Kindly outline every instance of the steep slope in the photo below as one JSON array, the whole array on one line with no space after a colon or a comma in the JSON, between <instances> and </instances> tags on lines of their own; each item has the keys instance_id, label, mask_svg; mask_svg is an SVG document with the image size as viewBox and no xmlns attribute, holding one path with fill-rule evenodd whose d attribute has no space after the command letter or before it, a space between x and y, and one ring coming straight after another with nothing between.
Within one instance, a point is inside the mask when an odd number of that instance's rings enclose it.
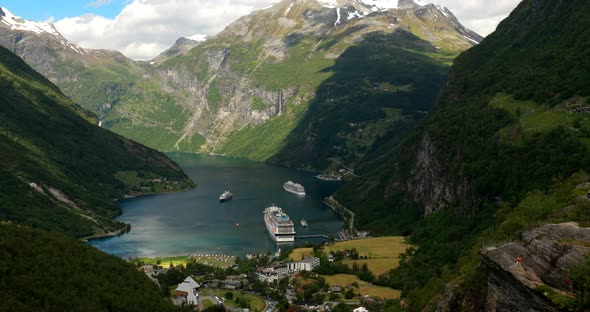
<instances>
[{"instance_id":1,"label":"steep slope","mask_svg":"<svg viewBox=\"0 0 590 312\"><path fill-rule=\"evenodd\" d=\"M5 311L181 311L169 301L162 298L160 288L143 273L121 259L104 253L79 241L46 232L8 224L0 224L0 280L0 310Z\"/></svg>"},{"instance_id":2,"label":"steep slope","mask_svg":"<svg viewBox=\"0 0 590 312\"><path fill-rule=\"evenodd\" d=\"M64 41L59 34L29 31L22 25L49 28L53 26L23 21L6 12L0 23L0 44L12 50L53 81L76 102L100 115L102 126L152 147L167 151L174 150L212 152L271 161L291 166L319 170L354 166L380 137L399 137L428 111L446 77L446 69L456 55L481 40L480 36L464 28L447 8L417 4L411 0L373 3L358 1L319 2L314 0L284 1L240 18L219 34L202 42L181 37L173 47L149 63L133 62L113 52L85 50ZM371 63L371 70L363 74L364 63ZM333 118L336 126L326 130ZM345 93L350 88L354 89L350 97ZM346 107L340 115L338 106Z\"/></svg>"},{"instance_id":3,"label":"steep slope","mask_svg":"<svg viewBox=\"0 0 590 312\"><path fill-rule=\"evenodd\" d=\"M451 77L434 111L397 154L384 162L382 158L366 168L380 174L367 176L367 180L381 181L378 199L389 198L399 191L406 194L429 214L441 208L459 203L465 213L477 207L482 200L495 199L514 200L528 190L546 188L555 177L566 177L588 165L585 159L588 139L586 107L590 90L585 82L590 70L585 56L589 51L584 42L589 34L585 30L587 23L580 15L588 9L577 2L570 4L556 4L552 8L545 0L535 4L525 0L499 27L478 46L469 50L456 59L451 71ZM374 189L366 189L361 194L371 193ZM358 186L367 185L366 181L359 181Z\"/></svg>"},{"instance_id":4,"label":"steep slope","mask_svg":"<svg viewBox=\"0 0 590 312\"><path fill-rule=\"evenodd\" d=\"M576 172L589 170L590 117L588 113L590 90L587 83L590 72L589 52L590 4L586 1L548 1L530 0L522 2L497 30L477 46L461 54L452 66L448 83L433 111L424 122L399 148L368 158L363 166L363 177L351 183L336 195L338 200L356 213L357 226L377 233L408 232L420 247L410 260L381 281L405 290L416 311L427 305L434 294L442 292L447 282L453 282L456 295L446 294L439 299L456 299L454 308L438 308L455 311L484 309L487 286L481 283L486 280L477 271L477 247L518 239L518 233L541 223L570 221L588 222L586 193L588 178L585 172L572 176Z\"/></svg>"},{"instance_id":5,"label":"steep slope","mask_svg":"<svg viewBox=\"0 0 590 312\"><path fill-rule=\"evenodd\" d=\"M177 190L189 188L193 184L176 164L160 153L93 125L96 121L95 117L65 97L58 88L5 48L0 48L0 160L0 218L49 230L53 230L77 237L120 232L127 226L111 219L121 212L112 202L128 193Z\"/></svg>"}]
</instances>

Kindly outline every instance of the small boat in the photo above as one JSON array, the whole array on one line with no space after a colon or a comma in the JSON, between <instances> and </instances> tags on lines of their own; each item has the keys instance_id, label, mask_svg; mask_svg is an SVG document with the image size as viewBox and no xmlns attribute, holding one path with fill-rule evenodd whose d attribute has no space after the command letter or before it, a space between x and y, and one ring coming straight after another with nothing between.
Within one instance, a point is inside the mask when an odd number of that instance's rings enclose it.
<instances>
[{"instance_id":1,"label":"small boat","mask_svg":"<svg viewBox=\"0 0 590 312\"><path fill-rule=\"evenodd\" d=\"M302 219L301 222L302 227L307 228L308 226L308 224L306 220L304 219Z\"/></svg>"},{"instance_id":2,"label":"small boat","mask_svg":"<svg viewBox=\"0 0 590 312\"><path fill-rule=\"evenodd\" d=\"M219 201L222 202L228 201L232 199L233 195L230 191L226 191L219 197Z\"/></svg>"}]
</instances>

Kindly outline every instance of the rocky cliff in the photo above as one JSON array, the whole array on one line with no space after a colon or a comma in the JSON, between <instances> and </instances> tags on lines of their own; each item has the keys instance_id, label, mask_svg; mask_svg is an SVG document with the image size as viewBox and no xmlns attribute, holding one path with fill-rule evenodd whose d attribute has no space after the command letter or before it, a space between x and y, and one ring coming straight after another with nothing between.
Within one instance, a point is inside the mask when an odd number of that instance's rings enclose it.
<instances>
[{"instance_id":1,"label":"rocky cliff","mask_svg":"<svg viewBox=\"0 0 590 312\"><path fill-rule=\"evenodd\" d=\"M507 244L497 247L486 248L481 251L482 264L488 278L487 311L561 311L564 307L551 300L550 293L569 298L575 298L573 285L576 281L572 280L569 274L571 268L583 263L585 255L590 254L590 228L581 228L577 223L548 224L522 233L520 241ZM518 256L522 257L522 265L516 265L516 260Z\"/></svg>"}]
</instances>

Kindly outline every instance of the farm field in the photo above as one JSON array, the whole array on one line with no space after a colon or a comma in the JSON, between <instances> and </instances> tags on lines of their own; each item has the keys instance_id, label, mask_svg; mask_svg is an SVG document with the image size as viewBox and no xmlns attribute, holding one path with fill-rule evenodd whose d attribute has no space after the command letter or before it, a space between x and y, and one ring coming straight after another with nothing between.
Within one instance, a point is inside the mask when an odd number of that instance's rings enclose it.
<instances>
[{"instance_id":1,"label":"farm field","mask_svg":"<svg viewBox=\"0 0 590 312\"><path fill-rule=\"evenodd\" d=\"M376 286L360 280L356 275L340 274L330 276L326 275L322 275L330 286L344 286L351 285L356 282L359 286L358 288L354 287L354 292L363 296L367 295L373 297L378 297L384 299L399 299L401 292L398 290L386 287Z\"/></svg>"},{"instance_id":2,"label":"farm field","mask_svg":"<svg viewBox=\"0 0 590 312\"><path fill-rule=\"evenodd\" d=\"M406 251L411 245L407 244L404 237L400 236L387 236L385 237L380 237L340 242L324 247L324 255L332 252L356 249L361 257L366 257L369 259L347 260L341 261L352 268L353 263L358 263L360 267L365 262L370 270L377 276L385 273L392 269L396 268L399 264L399 255ZM297 248L290 253L289 258L292 261L298 261L303 258L312 256L313 252L312 248Z\"/></svg>"},{"instance_id":3,"label":"farm field","mask_svg":"<svg viewBox=\"0 0 590 312\"><path fill-rule=\"evenodd\" d=\"M233 293L233 299L229 300L225 299L224 304L228 307L235 307L239 305L235 301L236 298L240 298L240 301L245 300L250 306L252 312L256 311L261 312L266 308L266 304L263 299L253 294L246 292L227 290L222 290L206 288L202 288L200 291L200 296L216 296L220 298L224 298L226 293L231 292Z\"/></svg>"}]
</instances>

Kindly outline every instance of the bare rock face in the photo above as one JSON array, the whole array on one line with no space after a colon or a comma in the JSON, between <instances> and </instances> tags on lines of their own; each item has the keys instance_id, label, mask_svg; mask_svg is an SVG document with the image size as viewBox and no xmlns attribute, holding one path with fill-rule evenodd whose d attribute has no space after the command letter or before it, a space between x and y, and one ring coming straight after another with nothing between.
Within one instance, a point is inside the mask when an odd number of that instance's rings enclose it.
<instances>
[{"instance_id":1,"label":"bare rock face","mask_svg":"<svg viewBox=\"0 0 590 312\"><path fill-rule=\"evenodd\" d=\"M568 271L571 267L582 263L586 254L590 254L590 247L586 247L584 244L590 243L590 229L580 227L575 223L564 223L545 225L522 233L520 241L506 244L500 247L487 248L481 251L482 265L488 276L488 288L487 311L561 311L552 302L541 293L535 290L538 286L548 286L560 294L573 297L573 290ZM516 265L516 260L518 256L522 257L522 265Z\"/></svg>"},{"instance_id":2,"label":"bare rock face","mask_svg":"<svg viewBox=\"0 0 590 312\"><path fill-rule=\"evenodd\" d=\"M416 154L416 160L412 169L410 177L406 184L406 189L414 201L424 207L425 215L430 215L438 210L447 206L452 203L461 203L460 207L472 207L471 202L469 188L469 184L460 177L456 177L451 175L452 170L443 167L438 159L438 154L436 145L431 139L428 133L425 133Z\"/></svg>"}]
</instances>

